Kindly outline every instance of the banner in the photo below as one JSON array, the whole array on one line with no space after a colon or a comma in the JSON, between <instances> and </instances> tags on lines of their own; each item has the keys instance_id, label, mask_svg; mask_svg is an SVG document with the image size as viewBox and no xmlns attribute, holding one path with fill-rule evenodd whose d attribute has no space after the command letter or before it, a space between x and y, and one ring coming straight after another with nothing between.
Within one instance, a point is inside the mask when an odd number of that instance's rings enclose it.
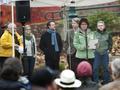
<instances>
[{"instance_id":1,"label":"banner","mask_svg":"<svg viewBox=\"0 0 120 90\"><path fill-rule=\"evenodd\" d=\"M60 12L61 8L59 7L31 7L31 16L30 14L31 18L31 21L28 23L42 23L47 21L51 19L58 20L62 19L62 12ZM11 6L3 5L0 6L1 8L2 16L0 16L0 19L2 19L2 22L3 24L7 22L11 22L12 20L11 16L12 18L11 13ZM16 23L16 12L14 12L14 17ZM14 6L14 11L16 11L15 8ZM59 12L54 12L54 11L58 11Z\"/></svg>"}]
</instances>

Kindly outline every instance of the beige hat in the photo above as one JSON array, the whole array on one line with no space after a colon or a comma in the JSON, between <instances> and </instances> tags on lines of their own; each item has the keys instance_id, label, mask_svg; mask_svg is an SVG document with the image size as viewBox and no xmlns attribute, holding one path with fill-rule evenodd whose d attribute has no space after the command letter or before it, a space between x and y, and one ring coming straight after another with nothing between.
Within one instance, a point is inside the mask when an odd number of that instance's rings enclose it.
<instances>
[{"instance_id":1,"label":"beige hat","mask_svg":"<svg viewBox=\"0 0 120 90\"><path fill-rule=\"evenodd\" d=\"M60 75L60 78L55 79L55 83L59 86L65 88L77 88L81 86L81 81L77 79L76 80L75 73L71 70L67 69L63 71L62 71Z\"/></svg>"}]
</instances>

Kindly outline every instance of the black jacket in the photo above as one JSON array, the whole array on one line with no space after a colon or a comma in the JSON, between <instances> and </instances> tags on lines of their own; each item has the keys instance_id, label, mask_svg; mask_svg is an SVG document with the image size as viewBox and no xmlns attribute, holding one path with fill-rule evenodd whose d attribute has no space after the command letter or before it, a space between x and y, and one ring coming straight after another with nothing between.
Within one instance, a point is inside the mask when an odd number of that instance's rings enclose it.
<instances>
[{"instance_id":1,"label":"black jacket","mask_svg":"<svg viewBox=\"0 0 120 90\"><path fill-rule=\"evenodd\" d=\"M0 90L19 90L23 89L27 90L31 90L31 87L29 83L29 85L27 84L22 83L18 81L13 81L5 80L1 79L0 82Z\"/></svg>"},{"instance_id":2,"label":"black jacket","mask_svg":"<svg viewBox=\"0 0 120 90\"><path fill-rule=\"evenodd\" d=\"M99 88L98 84L94 82L90 79L84 79L86 80L82 80L82 84L79 90L98 90Z\"/></svg>"},{"instance_id":3,"label":"black jacket","mask_svg":"<svg viewBox=\"0 0 120 90\"><path fill-rule=\"evenodd\" d=\"M20 84L18 81L10 81L4 80L0 80L0 90L20 90L21 86L21 82Z\"/></svg>"},{"instance_id":4,"label":"black jacket","mask_svg":"<svg viewBox=\"0 0 120 90\"><path fill-rule=\"evenodd\" d=\"M49 56L50 55L54 56L55 52L56 54L54 46L51 44L51 34L49 32L45 32L41 37L41 38L40 42L39 47L44 53L44 54ZM59 52L56 53L61 53L63 46L61 38L59 34L57 33L56 32L57 43L58 41Z\"/></svg>"}]
</instances>

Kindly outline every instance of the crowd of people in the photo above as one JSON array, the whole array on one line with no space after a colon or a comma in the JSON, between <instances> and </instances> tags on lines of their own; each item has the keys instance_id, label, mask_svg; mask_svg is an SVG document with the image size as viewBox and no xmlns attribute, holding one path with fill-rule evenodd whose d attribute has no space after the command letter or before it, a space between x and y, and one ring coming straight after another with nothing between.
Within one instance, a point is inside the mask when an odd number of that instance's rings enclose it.
<instances>
[{"instance_id":1,"label":"crowd of people","mask_svg":"<svg viewBox=\"0 0 120 90\"><path fill-rule=\"evenodd\" d=\"M67 47L66 53L67 55L68 68L62 71L60 71L59 65L61 53L62 53L63 46L63 42L60 35L57 31L56 24L54 20L52 20L48 21L46 25L47 29L45 33L42 34L40 41L38 46L43 52L45 56L45 66L40 68L34 69L35 61L36 61L37 49L36 41L35 36L32 32L31 27L30 25L26 25L23 27L25 30L25 37L22 35L18 34L16 29L16 25L12 23L8 23L8 24L5 29L1 36L0 41L0 90L100 90L115 90L113 89L118 90L120 89L119 85L120 71L120 58L117 58L111 62L109 62L109 52L111 51L112 45L112 40L111 33L108 31L104 21L99 20L96 24L96 30L92 30L90 29L88 20L85 18L81 18L81 19L76 17L72 19L72 29L68 30L66 39ZM14 30L14 34L13 36L12 29Z\"/></svg>"},{"instance_id":2,"label":"crowd of people","mask_svg":"<svg viewBox=\"0 0 120 90\"><path fill-rule=\"evenodd\" d=\"M110 63L111 72L111 76L113 80L114 81L109 82L109 83L104 85L100 87L96 82L92 81L91 77L92 75L92 67L90 63L86 61L81 61L77 67L77 73L78 77L76 78L75 72L70 69L66 69L61 72L57 72L52 69L48 67L46 67L35 69L32 75L30 80L25 76L22 75L23 71L22 70L22 65L21 61L17 58L8 58L4 63L3 67L1 71L0 78L0 90L118 90L120 89L119 85L120 71L119 73L120 68L119 63L120 65L120 59L118 58L117 58Z\"/></svg>"}]
</instances>

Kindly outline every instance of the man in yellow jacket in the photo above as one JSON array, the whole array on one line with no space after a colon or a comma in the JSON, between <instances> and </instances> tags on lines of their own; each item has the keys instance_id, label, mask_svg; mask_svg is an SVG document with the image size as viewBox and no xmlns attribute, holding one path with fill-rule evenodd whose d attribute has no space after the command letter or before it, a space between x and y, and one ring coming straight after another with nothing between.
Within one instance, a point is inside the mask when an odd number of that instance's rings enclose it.
<instances>
[{"instance_id":1,"label":"man in yellow jacket","mask_svg":"<svg viewBox=\"0 0 120 90\"><path fill-rule=\"evenodd\" d=\"M14 52L15 56L15 57L19 58L20 56L20 54L16 48L19 48L19 46L23 46L22 41L20 36L17 32L16 29L16 25L12 23L9 23L8 26L8 28L6 29L1 37L0 42L0 66L1 68L6 58L11 57L13 56L12 47L13 49L12 35L12 27L14 27L14 40L15 54Z\"/></svg>"}]
</instances>

